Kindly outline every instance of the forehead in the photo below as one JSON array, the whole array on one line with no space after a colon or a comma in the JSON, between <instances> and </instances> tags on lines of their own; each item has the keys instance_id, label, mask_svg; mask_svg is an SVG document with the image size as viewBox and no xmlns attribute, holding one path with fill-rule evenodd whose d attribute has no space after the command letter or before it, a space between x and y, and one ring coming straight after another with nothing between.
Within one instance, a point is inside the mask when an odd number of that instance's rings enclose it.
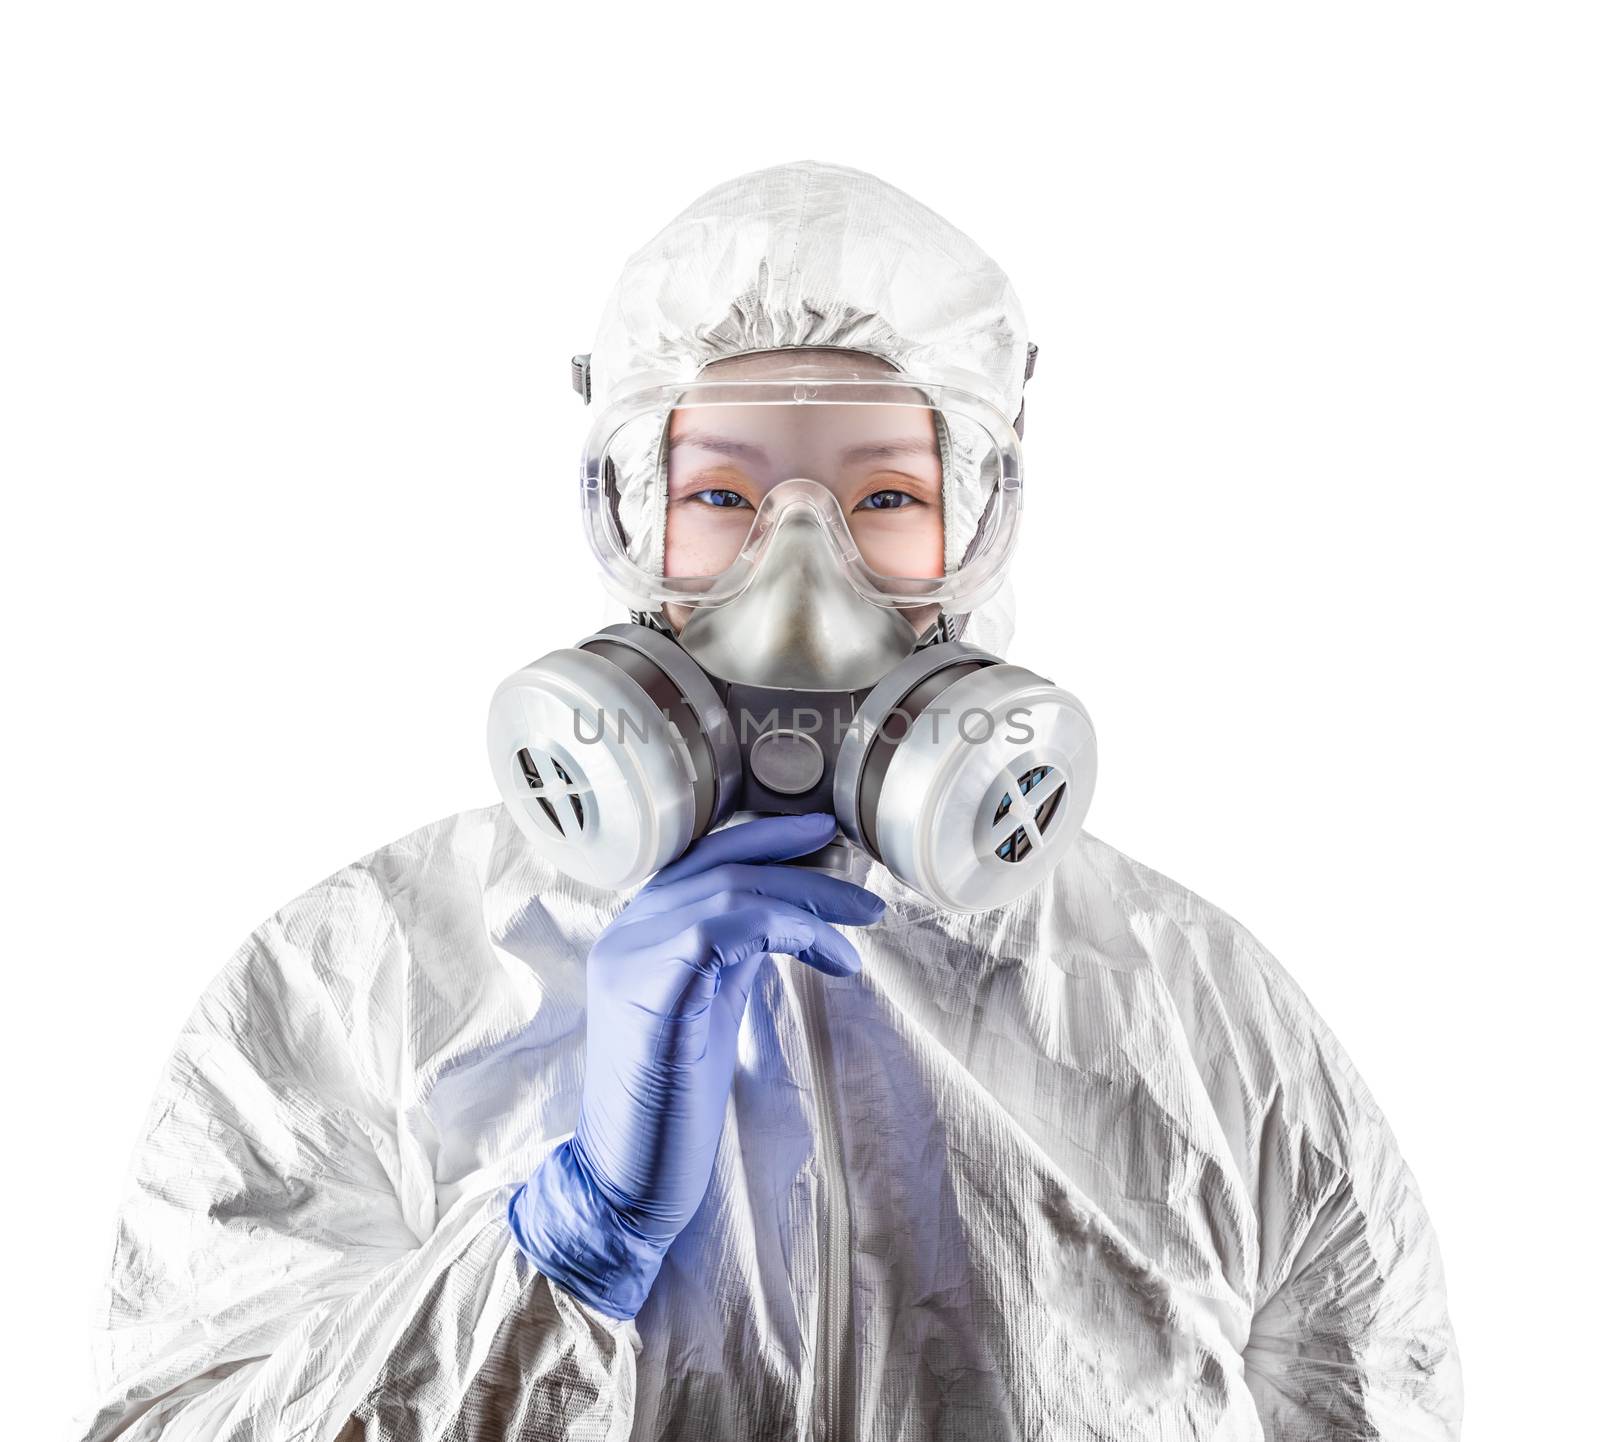
<instances>
[{"instance_id":1,"label":"forehead","mask_svg":"<svg viewBox=\"0 0 1600 1442\"><path fill-rule=\"evenodd\" d=\"M743 455L752 460L803 451L809 454L848 452L860 459L884 458L865 455L864 442L880 453L891 443L897 455L936 454L936 434L931 411L903 405L877 404L832 404L815 402L802 405L701 405L675 410L670 417L668 453L703 450Z\"/></svg>"}]
</instances>

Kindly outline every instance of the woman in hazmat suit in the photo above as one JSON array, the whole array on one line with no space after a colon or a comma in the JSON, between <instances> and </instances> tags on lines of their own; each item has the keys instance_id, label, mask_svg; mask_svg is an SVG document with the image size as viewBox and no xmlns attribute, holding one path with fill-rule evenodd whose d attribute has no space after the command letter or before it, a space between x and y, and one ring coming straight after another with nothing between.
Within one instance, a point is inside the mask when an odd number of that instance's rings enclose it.
<instances>
[{"instance_id":1,"label":"woman in hazmat suit","mask_svg":"<svg viewBox=\"0 0 1600 1442\"><path fill-rule=\"evenodd\" d=\"M1093 730L1075 698L1006 656L1009 564L1019 528L1021 399L1031 348L1011 283L965 235L900 191L850 168L806 161L741 176L706 193L628 260L576 377L595 418L582 466L583 525L627 620L522 668L495 693L488 734L501 804L441 820L346 867L263 922L206 988L174 1046L128 1172L94 1343L98 1396L82 1418L83 1438L477 1442L513 1437L1447 1439L1459 1432L1459 1373L1437 1246L1416 1187L1366 1086L1288 974L1228 915L1081 831L1094 776Z\"/></svg>"}]
</instances>

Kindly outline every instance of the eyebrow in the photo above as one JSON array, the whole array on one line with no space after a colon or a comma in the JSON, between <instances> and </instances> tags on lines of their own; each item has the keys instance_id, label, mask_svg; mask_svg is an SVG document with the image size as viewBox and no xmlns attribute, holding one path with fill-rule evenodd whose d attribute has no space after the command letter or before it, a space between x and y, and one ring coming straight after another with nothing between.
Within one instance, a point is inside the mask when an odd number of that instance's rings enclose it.
<instances>
[{"instance_id":1,"label":"eyebrow","mask_svg":"<svg viewBox=\"0 0 1600 1442\"><path fill-rule=\"evenodd\" d=\"M668 444L669 452L682 444L691 444L700 449L737 458L763 461L768 458L765 448L755 444L703 432L687 431L672 435ZM845 464L911 456L937 454L934 444L925 438L909 438L902 440L865 444L849 448L840 455Z\"/></svg>"},{"instance_id":2,"label":"eyebrow","mask_svg":"<svg viewBox=\"0 0 1600 1442\"><path fill-rule=\"evenodd\" d=\"M757 445L707 433L691 432L678 432L669 439L668 452L683 444L692 444L697 448L738 458L766 460L766 449Z\"/></svg>"},{"instance_id":3,"label":"eyebrow","mask_svg":"<svg viewBox=\"0 0 1600 1442\"><path fill-rule=\"evenodd\" d=\"M936 448L932 442L924 438L916 438L873 444L865 444L847 449L842 458L847 462L894 459L900 457L936 454Z\"/></svg>"}]
</instances>

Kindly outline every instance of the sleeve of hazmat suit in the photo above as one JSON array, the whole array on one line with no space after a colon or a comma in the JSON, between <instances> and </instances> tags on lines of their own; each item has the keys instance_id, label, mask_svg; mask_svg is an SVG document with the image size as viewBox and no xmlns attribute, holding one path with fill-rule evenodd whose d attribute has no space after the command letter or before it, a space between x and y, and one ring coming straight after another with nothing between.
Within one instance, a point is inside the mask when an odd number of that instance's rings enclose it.
<instances>
[{"instance_id":1,"label":"sleeve of hazmat suit","mask_svg":"<svg viewBox=\"0 0 1600 1442\"><path fill-rule=\"evenodd\" d=\"M1310 1442L1330 1438L1444 1438L1454 1436L1459 1417L1459 1370L1439 1248L1415 1182L1373 1097L1338 1042L1284 970L1241 928L1235 932L1249 982L1276 1025L1262 1028L1260 1043L1278 1064L1259 1078L1251 1136L1255 1154L1258 1258L1244 1368L1266 1437L1276 1442Z\"/></svg>"},{"instance_id":2,"label":"sleeve of hazmat suit","mask_svg":"<svg viewBox=\"0 0 1600 1442\"><path fill-rule=\"evenodd\" d=\"M476 1442L518 1435L626 1439L630 1425L636 1334L536 1276L507 1231L504 1212L523 1159L499 1171L478 1165L479 1146L516 1148L513 1138L470 1078L451 1101L480 1133L440 1138L425 1103L429 1091L451 1092L431 1043L470 1036L497 984L473 964L491 952L469 867L443 867L444 888L421 900L393 887L404 866L419 861L403 844L342 872L285 908L258 929L205 990L168 1057L126 1178L93 1349L100 1403L78 1430L89 1439L435 1439ZM417 926L460 967L458 991L447 967L426 979L410 963ZM546 994L560 1009L562 944L553 953ZM513 1095L518 1082L512 1053L498 1099ZM571 1010L548 1041L560 1053ZM537 1110L538 1088L522 1094Z\"/></svg>"}]
</instances>

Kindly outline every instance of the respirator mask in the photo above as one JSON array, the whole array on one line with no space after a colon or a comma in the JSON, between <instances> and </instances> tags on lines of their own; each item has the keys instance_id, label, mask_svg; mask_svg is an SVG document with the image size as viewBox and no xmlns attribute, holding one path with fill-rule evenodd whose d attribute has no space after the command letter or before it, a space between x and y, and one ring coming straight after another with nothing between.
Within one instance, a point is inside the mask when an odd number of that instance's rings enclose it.
<instances>
[{"instance_id":1,"label":"respirator mask","mask_svg":"<svg viewBox=\"0 0 1600 1442\"><path fill-rule=\"evenodd\" d=\"M842 835L832 848L868 855L941 907L964 913L1003 905L1043 881L1080 829L1096 780L1094 728L1076 699L1040 676L960 640L968 614L999 591L1018 536L1022 475L1017 429L973 388L901 375L873 356L821 364L797 359L753 377L724 361L693 381L635 385L606 407L589 434L580 474L587 535L608 587L633 617L515 671L494 693L487 732L491 765L504 802L536 851L569 877L612 890L637 885L735 813L833 812Z\"/></svg>"}]
</instances>

